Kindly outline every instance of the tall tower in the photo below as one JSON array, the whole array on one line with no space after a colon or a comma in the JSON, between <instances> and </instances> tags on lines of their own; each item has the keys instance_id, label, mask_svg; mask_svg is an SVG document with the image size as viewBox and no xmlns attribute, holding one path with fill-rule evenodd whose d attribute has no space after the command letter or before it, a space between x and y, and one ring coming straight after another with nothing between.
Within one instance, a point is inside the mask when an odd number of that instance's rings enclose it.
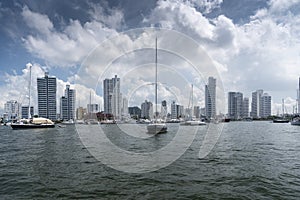
<instances>
[{"instance_id":1,"label":"tall tower","mask_svg":"<svg viewBox=\"0 0 300 200\"><path fill-rule=\"evenodd\" d=\"M141 118L150 119L153 117L153 106L152 102L148 102L146 99L145 102L144 101L141 105Z\"/></svg>"},{"instance_id":2,"label":"tall tower","mask_svg":"<svg viewBox=\"0 0 300 200\"><path fill-rule=\"evenodd\" d=\"M245 118L249 117L249 98L245 97L244 96L243 103L243 112L242 117Z\"/></svg>"},{"instance_id":3,"label":"tall tower","mask_svg":"<svg viewBox=\"0 0 300 200\"><path fill-rule=\"evenodd\" d=\"M38 111L39 117L44 117L52 120L56 120L57 116L56 107L56 96L57 86L56 79L57 78L48 76L48 72L45 72L45 77L41 78L37 78L38 101Z\"/></svg>"},{"instance_id":4,"label":"tall tower","mask_svg":"<svg viewBox=\"0 0 300 200\"><path fill-rule=\"evenodd\" d=\"M61 117L63 120L68 120L73 119L74 121L75 117L75 90L71 89L70 90L70 85L66 85L65 94L65 96L61 97L60 107L60 111Z\"/></svg>"},{"instance_id":5,"label":"tall tower","mask_svg":"<svg viewBox=\"0 0 300 200\"><path fill-rule=\"evenodd\" d=\"M228 115L230 119L234 119L235 118L236 110L236 103L235 98L236 92L229 92L228 95Z\"/></svg>"},{"instance_id":6,"label":"tall tower","mask_svg":"<svg viewBox=\"0 0 300 200\"><path fill-rule=\"evenodd\" d=\"M161 103L161 116L163 119L167 117L167 104L166 100L163 100Z\"/></svg>"},{"instance_id":7,"label":"tall tower","mask_svg":"<svg viewBox=\"0 0 300 200\"><path fill-rule=\"evenodd\" d=\"M115 77L111 79L105 79L103 82L103 90L104 96L103 94L104 100L104 112L108 114L113 114L115 118L119 118L121 117L122 97L120 91L120 78L116 77L118 76L116 74Z\"/></svg>"},{"instance_id":8,"label":"tall tower","mask_svg":"<svg viewBox=\"0 0 300 200\"><path fill-rule=\"evenodd\" d=\"M268 93L264 93L261 98L261 109L262 107L261 117L265 118L271 116L271 96L268 95Z\"/></svg>"},{"instance_id":9,"label":"tall tower","mask_svg":"<svg viewBox=\"0 0 300 200\"><path fill-rule=\"evenodd\" d=\"M228 95L228 114L231 119L241 119L243 116L243 94L239 92L229 92Z\"/></svg>"},{"instance_id":10,"label":"tall tower","mask_svg":"<svg viewBox=\"0 0 300 200\"><path fill-rule=\"evenodd\" d=\"M208 79L208 83L209 84L205 85L205 106L206 116L208 119L215 118L216 114L216 79L212 77L209 77Z\"/></svg>"},{"instance_id":11,"label":"tall tower","mask_svg":"<svg viewBox=\"0 0 300 200\"><path fill-rule=\"evenodd\" d=\"M177 106L174 100L171 105L171 119L177 119L178 115L177 116L178 111L177 110Z\"/></svg>"},{"instance_id":12,"label":"tall tower","mask_svg":"<svg viewBox=\"0 0 300 200\"><path fill-rule=\"evenodd\" d=\"M251 117L256 118L257 118L261 117L262 109L261 102L261 98L263 94L263 90L258 90L252 93L251 112Z\"/></svg>"}]
</instances>

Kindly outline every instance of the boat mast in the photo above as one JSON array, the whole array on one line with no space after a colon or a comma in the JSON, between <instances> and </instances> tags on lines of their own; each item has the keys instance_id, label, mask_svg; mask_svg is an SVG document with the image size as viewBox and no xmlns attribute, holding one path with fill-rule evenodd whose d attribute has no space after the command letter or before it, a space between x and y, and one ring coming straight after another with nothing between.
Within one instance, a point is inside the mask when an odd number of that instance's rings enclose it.
<instances>
[{"instance_id":1,"label":"boat mast","mask_svg":"<svg viewBox=\"0 0 300 200\"><path fill-rule=\"evenodd\" d=\"M191 111L190 109L191 113L191 120L193 117L193 84L191 84L192 89L192 93L191 96L192 94L191 100L192 98L191 103L192 101L191 106Z\"/></svg>"},{"instance_id":2,"label":"boat mast","mask_svg":"<svg viewBox=\"0 0 300 200\"><path fill-rule=\"evenodd\" d=\"M30 70L29 77L29 98L28 113L28 119L32 118L31 117L30 109L31 99L31 70L32 66L30 63L29 70Z\"/></svg>"},{"instance_id":3,"label":"boat mast","mask_svg":"<svg viewBox=\"0 0 300 200\"><path fill-rule=\"evenodd\" d=\"M284 99L282 99L282 116L283 118L285 113L284 112Z\"/></svg>"},{"instance_id":4,"label":"boat mast","mask_svg":"<svg viewBox=\"0 0 300 200\"><path fill-rule=\"evenodd\" d=\"M158 90L157 85L157 36L156 39L156 43L155 50L156 48L155 55L155 122L157 119L157 88Z\"/></svg>"}]
</instances>

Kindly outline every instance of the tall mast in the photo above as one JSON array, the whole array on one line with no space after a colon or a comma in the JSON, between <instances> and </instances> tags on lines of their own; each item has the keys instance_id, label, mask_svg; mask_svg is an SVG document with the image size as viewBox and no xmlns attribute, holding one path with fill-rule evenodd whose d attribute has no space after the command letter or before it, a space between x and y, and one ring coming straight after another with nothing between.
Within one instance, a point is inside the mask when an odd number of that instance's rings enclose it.
<instances>
[{"instance_id":1,"label":"tall mast","mask_svg":"<svg viewBox=\"0 0 300 200\"><path fill-rule=\"evenodd\" d=\"M91 120L91 111L92 107L91 102L91 92L90 90L90 95L89 102L90 106L89 104L89 117Z\"/></svg>"},{"instance_id":2,"label":"tall mast","mask_svg":"<svg viewBox=\"0 0 300 200\"><path fill-rule=\"evenodd\" d=\"M30 70L29 77L29 98L28 113L28 119L32 118L31 117L30 109L31 99L31 70L32 66L30 63L29 70Z\"/></svg>"},{"instance_id":3,"label":"tall mast","mask_svg":"<svg viewBox=\"0 0 300 200\"><path fill-rule=\"evenodd\" d=\"M157 36L156 38L156 44L155 48L156 46L155 50L156 48L155 55L155 121L157 117L157 115L156 117L157 113L157 88L158 90L157 85Z\"/></svg>"},{"instance_id":4,"label":"tall mast","mask_svg":"<svg viewBox=\"0 0 300 200\"><path fill-rule=\"evenodd\" d=\"M284 99L282 99L282 116L284 116Z\"/></svg>"},{"instance_id":5,"label":"tall mast","mask_svg":"<svg viewBox=\"0 0 300 200\"><path fill-rule=\"evenodd\" d=\"M193 116L193 84L191 85L192 89L192 93L191 96L192 94L191 100L192 98L191 102L192 100L191 107L191 119Z\"/></svg>"}]
</instances>

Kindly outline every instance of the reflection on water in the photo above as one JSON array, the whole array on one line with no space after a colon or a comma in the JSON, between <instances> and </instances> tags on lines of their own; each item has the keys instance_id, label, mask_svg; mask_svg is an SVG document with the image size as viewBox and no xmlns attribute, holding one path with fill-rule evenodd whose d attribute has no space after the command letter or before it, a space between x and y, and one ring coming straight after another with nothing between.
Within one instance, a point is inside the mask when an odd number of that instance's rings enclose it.
<instances>
[{"instance_id":1,"label":"reflection on water","mask_svg":"<svg viewBox=\"0 0 300 200\"><path fill-rule=\"evenodd\" d=\"M224 198L247 199L299 199L300 195L300 127L283 124L275 124L267 122L231 122L224 125L223 131L216 145L210 154L202 159L198 159L199 151L204 140L207 127L200 127L192 143L181 157L170 165L157 171L146 173L136 174L120 172L104 165L92 156L80 140L74 126L45 130L12 130L7 127L0 127L0 199L35 199L46 198L50 199L99 198L123 199L128 198L158 199L191 198L216 199ZM154 152L158 149L162 149L175 139L178 127L172 124L168 133L146 138L140 137L139 133L127 134L121 132L119 127L104 127L107 138L122 150L139 153ZM184 141L190 139L191 127L186 127L185 134L180 139ZM169 154L171 155L179 149L174 148ZM128 126L120 129L123 130L128 130Z\"/></svg>"}]
</instances>

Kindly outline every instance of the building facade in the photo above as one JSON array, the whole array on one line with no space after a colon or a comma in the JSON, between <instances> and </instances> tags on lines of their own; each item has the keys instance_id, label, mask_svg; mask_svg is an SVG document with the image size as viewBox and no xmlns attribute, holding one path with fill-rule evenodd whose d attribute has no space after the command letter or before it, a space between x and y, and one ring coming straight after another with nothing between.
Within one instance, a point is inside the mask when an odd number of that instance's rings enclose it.
<instances>
[{"instance_id":1,"label":"building facade","mask_svg":"<svg viewBox=\"0 0 300 200\"><path fill-rule=\"evenodd\" d=\"M65 96L61 97L60 102L60 116L62 120L74 120L75 118L75 90L71 89L70 90L70 85L66 85L65 94Z\"/></svg>"},{"instance_id":2,"label":"building facade","mask_svg":"<svg viewBox=\"0 0 300 200\"><path fill-rule=\"evenodd\" d=\"M57 119L57 115L56 104L57 104L56 100L56 96L57 86L56 79L57 78L48 76L48 74L46 71L45 76L46 77L41 78L37 78L38 106L38 111L39 117L42 117L47 118L52 120L56 120Z\"/></svg>"},{"instance_id":3,"label":"building facade","mask_svg":"<svg viewBox=\"0 0 300 200\"><path fill-rule=\"evenodd\" d=\"M160 114L163 119L167 117L167 104L166 100L163 100L161 103L161 114Z\"/></svg>"},{"instance_id":4,"label":"building facade","mask_svg":"<svg viewBox=\"0 0 300 200\"><path fill-rule=\"evenodd\" d=\"M78 107L76 111L76 118L79 120L83 120L85 116L87 113L87 109L82 107Z\"/></svg>"},{"instance_id":5,"label":"building facade","mask_svg":"<svg viewBox=\"0 0 300 200\"><path fill-rule=\"evenodd\" d=\"M266 118L270 116L271 116L271 95L270 97L268 93L264 93L261 98L261 116L262 118Z\"/></svg>"},{"instance_id":6,"label":"building facade","mask_svg":"<svg viewBox=\"0 0 300 200\"><path fill-rule=\"evenodd\" d=\"M177 108L177 106L174 100L171 104L171 119L177 119L178 115Z\"/></svg>"},{"instance_id":7,"label":"building facade","mask_svg":"<svg viewBox=\"0 0 300 200\"><path fill-rule=\"evenodd\" d=\"M229 92L228 95L228 115L230 119L236 119L234 120L242 119L243 117L243 94L240 92Z\"/></svg>"},{"instance_id":8,"label":"building facade","mask_svg":"<svg viewBox=\"0 0 300 200\"><path fill-rule=\"evenodd\" d=\"M261 102L261 98L263 94L263 90L259 89L261 90L258 90L252 93L251 111L251 117L254 118L260 118L261 116L262 109Z\"/></svg>"},{"instance_id":9,"label":"building facade","mask_svg":"<svg viewBox=\"0 0 300 200\"><path fill-rule=\"evenodd\" d=\"M20 117L21 117L21 104L16 101L17 100L9 100L11 101L7 101L4 105L4 112L7 119L7 120L16 119Z\"/></svg>"},{"instance_id":10,"label":"building facade","mask_svg":"<svg viewBox=\"0 0 300 200\"><path fill-rule=\"evenodd\" d=\"M208 79L208 83L209 84L205 85L205 110L206 116L208 119L215 118L216 116L216 79L212 77L209 77Z\"/></svg>"},{"instance_id":11,"label":"building facade","mask_svg":"<svg viewBox=\"0 0 300 200\"><path fill-rule=\"evenodd\" d=\"M153 106L152 102L145 100L146 101L141 104L141 118L147 119L151 119L153 116Z\"/></svg>"},{"instance_id":12,"label":"building facade","mask_svg":"<svg viewBox=\"0 0 300 200\"><path fill-rule=\"evenodd\" d=\"M245 97L244 96L243 103L243 110L242 117L244 118L248 118L249 116L249 98Z\"/></svg>"},{"instance_id":13,"label":"building facade","mask_svg":"<svg viewBox=\"0 0 300 200\"><path fill-rule=\"evenodd\" d=\"M118 76L116 74L115 77L111 79L105 79L103 82L103 88L104 108L104 113L109 114L113 114L116 119L119 119L121 116L122 100L122 96L120 90L120 78L116 77Z\"/></svg>"},{"instance_id":14,"label":"building facade","mask_svg":"<svg viewBox=\"0 0 300 200\"><path fill-rule=\"evenodd\" d=\"M21 109L21 118L26 119L33 117L34 113L34 108L32 105L30 108L30 115L28 115L29 111L29 106L22 106Z\"/></svg>"},{"instance_id":15,"label":"building facade","mask_svg":"<svg viewBox=\"0 0 300 200\"><path fill-rule=\"evenodd\" d=\"M141 118L141 109L139 107L135 106L134 107L130 107L128 108L130 116L137 119L140 118Z\"/></svg>"}]
</instances>

